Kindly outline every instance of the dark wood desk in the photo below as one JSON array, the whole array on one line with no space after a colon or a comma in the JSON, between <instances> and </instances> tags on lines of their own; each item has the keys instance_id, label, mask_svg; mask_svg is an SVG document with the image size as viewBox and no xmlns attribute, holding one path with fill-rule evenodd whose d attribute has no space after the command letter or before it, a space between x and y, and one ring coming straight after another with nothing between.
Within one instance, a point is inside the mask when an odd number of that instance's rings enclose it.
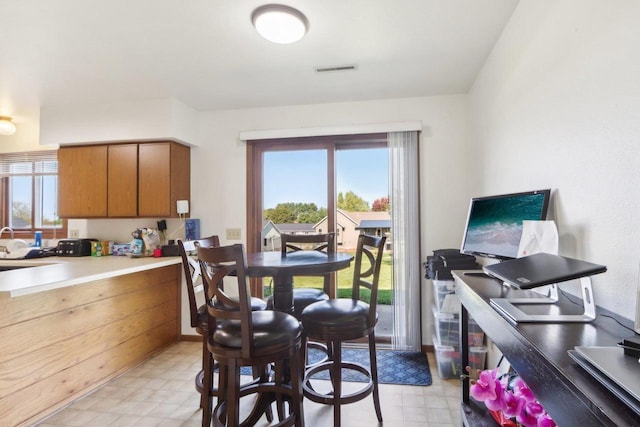
<instances>
[{"instance_id":1,"label":"dark wood desk","mask_svg":"<svg viewBox=\"0 0 640 427\"><path fill-rule=\"evenodd\" d=\"M353 259L352 255L341 253L328 254L312 250L292 252L283 257L280 252L269 252L251 253L247 255L248 275L254 277L272 277L274 285L274 308L288 313L293 313L293 276L313 276L333 272L348 267Z\"/></svg>"},{"instance_id":2,"label":"dark wood desk","mask_svg":"<svg viewBox=\"0 0 640 427\"><path fill-rule=\"evenodd\" d=\"M599 345L613 346L623 338L634 334L603 314L615 316L626 324L630 321L598 308L596 320L590 323L511 324L490 306L489 298L505 298L532 295L532 293L508 288L496 279L466 275L461 271L454 271L453 275L456 282L456 292L462 304L460 323L461 354L462 366L468 366L468 319L470 315L500 350L534 393L536 397L559 426L640 426L640 418L609 391L573 362L566 352L578 345L587 346ZM496 425L482 403L478 404L469 397L469 380L462 380L462 420L467 426ZM575 314L581 309L562 295L556 306L527 307L528 311L544 314L559 309L562 313Z\"/></svg>"}]
</instances>

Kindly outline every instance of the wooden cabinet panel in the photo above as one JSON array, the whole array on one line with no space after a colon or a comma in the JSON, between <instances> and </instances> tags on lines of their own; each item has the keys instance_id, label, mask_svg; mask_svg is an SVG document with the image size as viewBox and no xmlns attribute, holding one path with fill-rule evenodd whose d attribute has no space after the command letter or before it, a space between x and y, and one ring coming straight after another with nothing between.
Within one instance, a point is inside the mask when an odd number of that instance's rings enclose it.
<instances>
[{"instance_id":1,"label":"wooden cabinet panel","mask_svg":"<svg viewBox=\"0 0 640 427\"><path fill-rule=\"evenodd\" d=\"M176 200L190 200L190 148L186 146L174 143L171 147L171 184L170 193L171 191L170 214L171 217L178 217Z\"/></svg>"},{"instance_id":2,"label":"wooden cabinet panel","mask_svg":"<svg viewBox=\"0 0 640 427\"><path fill-rule=\"evenodd\" d=\"M137 217L138 189L138 144L122 144L108 146L108 217Z\"/></svg>"},{"instance_id":3,"label":"wooden cabinet panel","mask_svg":"<svg viewBox=\"0 0 640 427\"><path fill-rule=\"evenodd\" d=\"M139 169L138 182L139 188L138 211L139 216L168 216L170 213L170 177L171 163L170 158L171 148L169 143L151 143L139 145Z\"/></svg>"},{"instance_id":4,"label":"wooden cabinet panel","mask_svg":"<svg viewBox=\"0 0 640 427\"><path fill-rule=\"evenodd\" d=\"M138 204L138 216L143 217L156 216L177 217L176 200L189 200L190 190L190 148L170 141L161 143L147 143L139 145Z\"/></svg>"},{"instance_id":5,"label":"wooden cabinet panel","mask_svg":"<svg viewBox=\"0 0 640 427\"><path fill-rule=\"evenodd\" d=\"M67 218L79 218L102 217L107 216L107 146L83 146L79 147L61 147L58 151L58 202L59 216Z\"/></svg>"},{"instance_id":6,"label":"wooden cabinet panel","mask_svg":"<svg viewBox=\"0 0 640 427\"><path fill-rule=\"evenodd\" d=\"M59 208L61 217L72 218L110 217L115 218L150 217L177 217L176 200L190 200L190 147L168 141L160 142L68 147L63 147L58 151L59 171Z\"/></svg>"}]
</instances>

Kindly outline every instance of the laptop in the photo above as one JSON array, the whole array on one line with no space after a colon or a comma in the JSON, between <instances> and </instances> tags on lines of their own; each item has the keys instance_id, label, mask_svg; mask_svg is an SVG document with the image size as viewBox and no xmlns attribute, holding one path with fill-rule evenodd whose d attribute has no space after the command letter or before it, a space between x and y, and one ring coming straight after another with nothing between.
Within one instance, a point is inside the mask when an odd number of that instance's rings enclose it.
<instances>
[{"instance_id":1,"label":"laptop","mask_svg":"<svg viewBox=\"0 0 640 427\"><path fill-rule=\"evenodd\" d=\"M530 289L545 285L557 283L605 272L606 266L591 263L566 257L545 253L539 253L505 261L483 267L484 272L505 282L519 289Z\"/></svg>"},{"instance_id":2,"label":"laptop","mask_svg":"<svg viewBox=\"0 0 640 427\"><path fill-rule=\"evenodd\" d=\"M636 414L640 415L640 365L638 358L626 355L623 348L611 346L576 346L574 350L568 350L569 356L579 365L633 410Z\"/></svg>"}]
</instances>

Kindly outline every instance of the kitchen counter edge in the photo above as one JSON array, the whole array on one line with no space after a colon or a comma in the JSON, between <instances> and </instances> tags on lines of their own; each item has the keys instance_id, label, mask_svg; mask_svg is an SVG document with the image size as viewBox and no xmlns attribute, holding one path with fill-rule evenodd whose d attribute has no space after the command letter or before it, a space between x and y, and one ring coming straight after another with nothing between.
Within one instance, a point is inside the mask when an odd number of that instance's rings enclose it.
<instances>
[{"instance_id":1,"label":"kitchen counter edge","mask_svg":"<svg viewBox=\"0 0 640 427\"><path fill-rule=\"evenodd\" d=\"M151 257L132 258L121 256L106 256L104 257L50 257L26 260L14 260L4 259L0 260L0 266L22 266L26 267L0 272L0 300L6 298L13 298L90 282L172 265L181 264L180 256L155 258Z\"/></svg>"}]
</instances>

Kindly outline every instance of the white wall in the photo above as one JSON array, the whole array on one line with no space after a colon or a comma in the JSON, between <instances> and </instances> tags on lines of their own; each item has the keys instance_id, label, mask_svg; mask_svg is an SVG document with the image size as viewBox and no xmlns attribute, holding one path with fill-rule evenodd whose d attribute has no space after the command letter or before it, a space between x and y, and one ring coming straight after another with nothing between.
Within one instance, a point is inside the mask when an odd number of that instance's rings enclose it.
<instances>
[{"instance_id":1,"label":"white wall","mask_svg":"<svg viewBox=\"0 0 640 427\"><path fill-rule=\"evenodd\" d=\"M133 102L120 102L107 104L75 105L44 107L40 110L40 144L79 144L128 141L161 140L171 140L198 145L197 123L198 115L196 111L175 99L162 99Z\"/></svg>"},{"instance_id":2,"label":"white wall","mask_svg":"<svg viewBox=\"0 0 640 427\"><path fill-rule=\"evenodd\" d=\"M640 256L640 112L640 3L635 0L521 0L512 17L470 92L470 153L474 160L474 178L480 182L480 195L550 187L555 189L550 215L557 221L560 237L560 254L607 265L608 273L593 277L595 303L629 318L634 318Z\"/></svg>"},{"instance_id":3,"label":"white wall","mask_svg":"<svg viewBox=\"0 0 640 427\"><path fill-rule=\"evenodd\" d=\"M191 216L201 220L202 235L218 234L225 245L225 228L242 228L242 240L246 242L246 144L238 139L240 131L359 125L390 122L422 121L423 127L420 144L421 180L421 222L422 231L421 240L422 260L435 249L447 247L459 247L470 193L468 189L470 178L466 173L467 121L467 96L452 96L400 99L393 100L254 109L202 113L201 146L192 148L192 169ZM432 331L431 292L422 278L424 300L423 321L423 344L430 344Z\"/></svg>"}]
</instances>

